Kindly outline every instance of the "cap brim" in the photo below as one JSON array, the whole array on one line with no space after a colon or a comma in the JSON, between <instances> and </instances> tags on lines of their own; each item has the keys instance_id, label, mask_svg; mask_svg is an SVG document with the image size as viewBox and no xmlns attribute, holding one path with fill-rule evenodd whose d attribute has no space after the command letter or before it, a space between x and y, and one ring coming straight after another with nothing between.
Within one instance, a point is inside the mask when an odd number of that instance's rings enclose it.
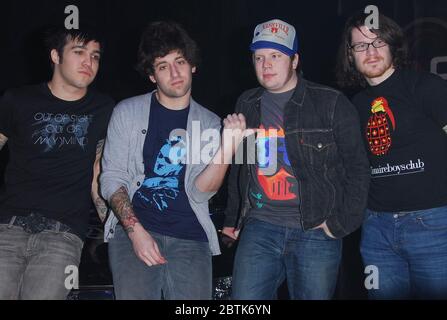
<instances>
[{"instance_id":1,"label":"cap brim","mask_svg":"<svg viewBox=\"0 0 447 320\"><path fill-rule=\"evenodd\" d=\"M288 56L292 56L298 52L294 51L287 47L283 45L281 45L277 43L266 41L258 41L256 42L251 44L249 49L253 52L259 49L274 49L282 52L288 55Z\"/></svg>"}]
</instances>

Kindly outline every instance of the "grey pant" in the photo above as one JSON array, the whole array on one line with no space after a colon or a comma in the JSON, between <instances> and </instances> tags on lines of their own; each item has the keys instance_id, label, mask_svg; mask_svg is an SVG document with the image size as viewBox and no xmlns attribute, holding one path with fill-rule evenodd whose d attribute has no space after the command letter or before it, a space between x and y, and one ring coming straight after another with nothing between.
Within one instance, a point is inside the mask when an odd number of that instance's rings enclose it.
<instances>
[{"instance_id":1,"label":"grey pant","mask_svg":"<svg viewBox=\"0 0 447 320\"><path fill-rule=\"evenodd\" d=\"M181 239L160 235L152 232L150 233L157 243L161 254L168 260L166 264L149 267L135 255L131 241L121 227L117 226L114 238L109 241L109 256L113 279L116 299L157 300L163 298L167 300L210 300L212 296L212 264L211 254L208 243Z\"/></svg>"},{"instance_id":2,"label":"grey pant","mask_svg":"<svg viewBox=\"0 0 447 320\"><path fill-rule=\"evenodd\" d=\"M79 266L83 242L78 236L67 232L45 231L35 234L26 233L21 227L4 224L0 224L0 300L12 299L33 300L64 300L70 291L65 284L67 278L71 273L65 274L67 266Z\"/></svg>"}]
</instances>

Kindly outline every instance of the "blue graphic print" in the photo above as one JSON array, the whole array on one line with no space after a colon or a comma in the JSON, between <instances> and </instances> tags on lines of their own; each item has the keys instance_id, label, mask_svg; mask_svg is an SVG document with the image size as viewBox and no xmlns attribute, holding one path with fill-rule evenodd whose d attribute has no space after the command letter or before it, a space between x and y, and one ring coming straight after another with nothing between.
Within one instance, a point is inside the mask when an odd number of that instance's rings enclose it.
<instances>
[{"instance_id":1,"label":"blue graphic print","mask_svg":"<svg viewBox=\"0 0 447 320\"><path fill-rule=\"evenodd\" d=\"M186 153L186 149L182 145L183 141L180 136L171 140L166 140L165 144L161 147L156 160L153 171L155 176L146 178L142 186L138 192L137 190L137 196L149 203L155 208L162 212L169 207L169 200L175 200L179 193L179 177L184 166L184 160Z\"/></svg>"}]
</instances>

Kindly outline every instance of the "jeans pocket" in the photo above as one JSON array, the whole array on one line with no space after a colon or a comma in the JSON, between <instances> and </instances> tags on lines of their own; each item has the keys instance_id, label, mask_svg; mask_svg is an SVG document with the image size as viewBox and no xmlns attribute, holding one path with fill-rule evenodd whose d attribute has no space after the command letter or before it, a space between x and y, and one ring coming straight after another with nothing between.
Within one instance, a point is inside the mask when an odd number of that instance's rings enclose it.
<instances>
[{"instance_id":1,"label":"jeans pocket","mask_svg":"<svg viewBox=\"0 0 447 320\"><path fill-rule=\"evenodd\" d=\"M68 241L75 243L77 247L79 247L82 249L84 242L76 235L72 233L68 232L63 232L62 235L63 238Z\"/></svg>"},{"instance_id":2,"label":"jeans pocket","mask_svg":"<svg viewBox=\"0 0 447 320\"><path fill-rule=\"evenodd\" d=\"M416 217L416 221L423 227L428 230L447 230L447 209L443 208L446 210L429 210L425 213L423 213L420 215Z\"/></svg>"},{"instance_id":3,"label":"jeans pocket","mask_svg":"<svg viewBox=\"0 0 447 320\"><path fill-rule=\"evenodd\" d=\"M323 228L319 228L311 230L312 234L311 234L313 238L320 240L338 240L335 238L330 237L328 234L327 235Z\"/></svg>"}]
</instances>

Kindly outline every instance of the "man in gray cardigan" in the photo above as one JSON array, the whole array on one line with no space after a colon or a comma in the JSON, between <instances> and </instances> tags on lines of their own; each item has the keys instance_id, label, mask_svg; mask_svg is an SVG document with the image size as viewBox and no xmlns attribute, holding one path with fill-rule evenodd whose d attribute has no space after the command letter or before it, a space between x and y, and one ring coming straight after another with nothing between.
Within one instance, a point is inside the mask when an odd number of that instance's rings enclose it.
<instances>
[{"instance_id":1,"label":"man in gray cardigan","mask_svg":"<svg viewBox=\"0 0 447 320\"><path fill-rule=\"evenodd\" d=\"M224 121L224 130L236 133L230 138L220 139L220 118L191 99L192 74L196 71L198 52L196 44L177 23L155 22L149 25L143 34L139 50L139 70L158 87L154 92L125 100L115 108L109 126L102 163L103 172L100 178L102 193L112 207L114 215L110 215L106 223L105 237L109 244L109 256L117 299L210 299L212 295L212 272L211 257L220 253L216 231L209 214L208 201L221 186L227 169L236 148L246 132L244 116L240 115L229 115Z\"/></svg>"}]
</instances>

